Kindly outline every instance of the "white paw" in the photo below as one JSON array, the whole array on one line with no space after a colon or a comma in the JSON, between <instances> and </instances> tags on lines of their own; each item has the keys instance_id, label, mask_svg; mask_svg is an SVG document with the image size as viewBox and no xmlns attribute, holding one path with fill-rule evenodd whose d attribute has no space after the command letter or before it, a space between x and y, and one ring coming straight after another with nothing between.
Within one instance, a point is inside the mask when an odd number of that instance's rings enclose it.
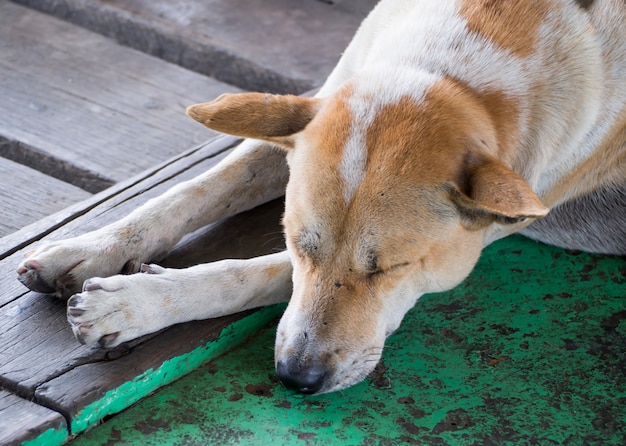
<instances>
[{"instance_id":1,"label":"white paw","mask_svg":"<svg viewBox=\"0 0 626 446\"><path fill-rule=\"evenodd\" d=\"M67 297L80 290L83 283L88 278L98 276L108 276L122 272L127 273L137 271L141 263L138 259L126 258L122 244L106 234L101 234L94 232L77 238L48 243L26 254L26 258L17 268L18 280L31 290L43 293L55 294L60 297Z\"/></svg>"},{"instance_id":2,"label":"white paw","mask_svg":"<svg viewBox=\"0 0 626 446\"><path fill-rule=\"evenodd\" d=\"M148 274L120 275L104 278L93 278L85 281L82 292L74 295L67 301L67 317L75 336L81 343L86 345L99 344L103 347L113 347L146 334L155 332L169 324L161 322L165 313L159 309L159 298L162 294L159 289L159 282L155 283L153 274L161 274L165 269L155 265L142 265L140 270Z\"/></svg>"}]
</instances>

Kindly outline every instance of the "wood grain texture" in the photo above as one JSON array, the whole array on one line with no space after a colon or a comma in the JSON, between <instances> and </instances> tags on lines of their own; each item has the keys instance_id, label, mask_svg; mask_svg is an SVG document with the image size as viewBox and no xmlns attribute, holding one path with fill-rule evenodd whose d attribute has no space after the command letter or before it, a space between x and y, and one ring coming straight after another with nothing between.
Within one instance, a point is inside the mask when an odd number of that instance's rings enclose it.
<instances>
[{"instance_id":1,"label":"wood grain texture","mask_svg":"<svg viewBox=\"0 0 626 446\"><path fill-rule=\"evenodd\" d=\"M157 2L146 0L16 0L20 3L42 10L113 38L119 42L185 67L246 89L279 93L300 93L321 85L330 72L369 9L375 4L375 0L360 0L355 8L356 0L342 1L343 6L337 7L330 1L250 0L179 0L175 2Z\"/></svg>"},{"instance_id":2,"label":"wood grain texture","mask_svg":"<svg viewBox=\"0 0 626 446\"><path fill-rule=\"evenodd\" d=\"M109 352L109 357L80 363L60 374L51 378L36 388L35 397L37 401L58 411L68 419L73 420L82 416L81 412L90 404L102 405L105 412L108 404L113 403L124 408L147 395L140 390L136 390L129 395L124 395L125 390L117 391L120 387L137 380L143 373L149 381L152 374L167 361L185 354L218 340L221 332L230 324L250 315L249 311L244 313L203 321L196 321L174 326L161 332L157 335L144 337L140 342L135 342ZM77 433L92 423L83 422L79 425L74 424L72 433ZM130 385L135 389L144 387L140 385ZM117 395L111 397L111 391Z\"/></svg>"},{"instance_id":3,"label":"wood grain texture","mask_svg":"<svg viewBox=\"0 0 626 446\"><path fill-rule=\"evenodd\" d=\"M120 45L97 34L10 2L0 2L0 116L0 136L23 144L24 149L33 148L57 162L77 167L76 172L88 172L112 182L121 181L204 141L212 135L208 130L186 117L184 112L186 105L211 99L225 92L238 89ZM63 180L83 187L70 171ZM36 152L29 159L42 158ZM46 165L33 167L45 171ZM23 158L29 160L28 154L22 153Z\"/></svg>"},{"instance_id":4,"label":"wood grain texture","mask_svg":"<svg viewBox=\"0 0 626 446\"><path fill-rule=\"evenodd\" d=\"M7 235L81 200L88 198L91 194L79 188L46 175L35 170L6 159L0 158L0 207L2 214L0 221L0 237Z\"/></svg>"},{"instance_id":5,"label":"wood grain texture","mask_svg":"<svg viewBox=\"0 0 626 446\"><path fill-rule=\"evenodd\" d=\"M21 398L4 390L0 389L0 444L5 445L15 445L22 444L22 442L34 438L51 429L60 431L62 439L62 434L66 429L66 423L64 417L57 412L51 410Z\"/></svg>"}]
</instances>

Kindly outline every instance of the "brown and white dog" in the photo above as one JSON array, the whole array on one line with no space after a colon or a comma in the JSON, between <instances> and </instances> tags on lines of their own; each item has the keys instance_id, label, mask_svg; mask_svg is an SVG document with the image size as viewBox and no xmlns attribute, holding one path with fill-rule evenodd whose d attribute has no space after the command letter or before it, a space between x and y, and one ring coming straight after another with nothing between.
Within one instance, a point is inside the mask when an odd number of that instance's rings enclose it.
<instances>
[{"instance_id":1,"label":"brown and white dog","mask_svg":"<svg viewBox=\"0 0 626 446\"><path fill-rule=\"evenodd\" d=\"M68 319L79 342L111 346L179 322L210 317L289 300L277 332L275 355L278 377L288 386L306 394L339 390L362 380L376 365L387 338L422 294L452 289L471 272L484 246L515 231L563 247L615 254L626 254L626 3L622 0L384 0L368 16L316 98L255 94L224 95L215 101L190 107L187 114L215 130L249 138L217 167L149 202L118 222L73 239L50 243L34 251L17 270L21 281L33 290L67 295L84 288L68 300ZM229 260L178 270L140 264L170 250L183 235L208 223L283 195L288 176L284 222L288 251L249 260ZM116 275L127 264L147 274Z\"/></svg>"}]
</instances>

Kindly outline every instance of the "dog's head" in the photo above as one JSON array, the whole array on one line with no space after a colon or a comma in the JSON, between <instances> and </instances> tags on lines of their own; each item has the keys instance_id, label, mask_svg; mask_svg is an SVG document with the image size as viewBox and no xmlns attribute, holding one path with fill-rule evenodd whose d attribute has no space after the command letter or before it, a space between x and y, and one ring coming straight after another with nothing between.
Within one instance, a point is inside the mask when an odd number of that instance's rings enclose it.
<instances>
[{"instance_id":1,"label":"dog's head","mask_svg":"<svg viewBox=\"0 0 626 446\"><path fill-rule=\"evenodd\" d=\"M450 289L464 279L476 264L490 226L511 224L545 215L547 211L525 181L497 159L498 143L492 121L479 101L460 87L441 80L420 92L383 98L355 83L345 84L334 96L322 99L256 94L224 95L213 102L190 107L189 115L217 131L269 141L286 148L290 171L283 225L293 265L293 295L278 328L275 356L278 376L286 385L305 393L321 393L342 389L363 379L373 370L380 357L385 340L399 325L405 314L422 294Z\"/></svg>"}]
</instances>

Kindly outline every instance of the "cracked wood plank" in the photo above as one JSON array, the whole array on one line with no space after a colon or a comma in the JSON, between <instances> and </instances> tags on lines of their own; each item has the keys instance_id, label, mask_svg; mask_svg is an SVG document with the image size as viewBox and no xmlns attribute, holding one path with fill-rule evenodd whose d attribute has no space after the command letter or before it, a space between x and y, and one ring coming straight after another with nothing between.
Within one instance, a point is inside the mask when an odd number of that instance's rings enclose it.
<instances>
[{"instance_id":1,"label":"cracked wood plank","mask_svg":"<svg viewBox=\"0 0 626 446\"><path fill-rule=\"evenodd\" d=\"M42 440L46 440L51 444L58 444L67 437L67 428L65 418L59 413L23 399L4 390L0 389L0 432L0 445L14 445L21 444L25 441L41 436Z\"/></svg>"}]
</instances>

